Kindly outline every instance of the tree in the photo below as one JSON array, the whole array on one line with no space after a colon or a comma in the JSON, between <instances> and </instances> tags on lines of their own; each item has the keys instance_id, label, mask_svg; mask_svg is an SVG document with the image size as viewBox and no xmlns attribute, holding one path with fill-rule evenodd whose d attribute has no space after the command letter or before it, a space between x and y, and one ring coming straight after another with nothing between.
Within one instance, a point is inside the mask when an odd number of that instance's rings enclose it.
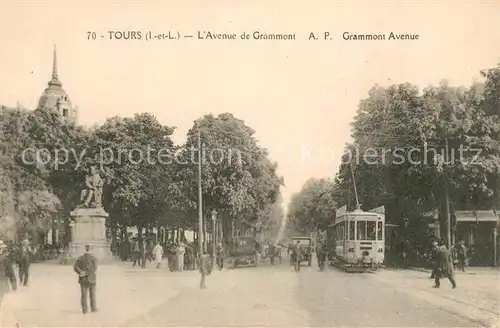
<instances>
[{"instance_id":1,"label":"tree","mask_svg":"<svg viewBox=\"0 0 500 328\"><path fill-rule=\"evenodd\" d=\"M106 180L104 199L104 206L110 214L110 218L113 225L129 226L137 226L141 235L143 227L152 227L158 221L169 198L169 186L172 181L171 163L174 150L174 145L170 138L175 128L160 124L154 116L144 112L131 118L114 117L107 120L103 125L96 128L92 133L89 143L90 148L86 155L82 170L87 170L92 165L99 165Z\"/></svg>"},{"instance_id":2,"label":"tree","mask_svg":"<svg viewBox=\"0 0 500 328\"><path fill-rule=\"evenodd\" d=\"M34 111L30 112L20 109L10 109L2 107L1 112L0 127L0 139L2 147L0 177L3 195L0 210L4 219L4 230L9 230L18 234L30 233L36 242L39 232L45 231L51 227L53 221L59 217L61 202L54 187L49 182L51 177L57 173L56 161L49 157L55 147L62 147L62 142L68 138L63 134L71 129L62 124L57 116L43 111Z\"/></svg>"},{"instance_id":3,"label":"tree","mask_svg":"<svg viewBox=\"0 0 500 328\"><path fill-rule=\"evenodd\" d=\"M311 178L305 183L300 191L292 196L287 215L288 215L287 223L292 225L298 231L306 234L315 231L316 229L325 230L333 221L337 204L334 198L335 192L335 185L333 179L317 179Z\"/></svg>"},{"instance_id":4,"label":"tree","mask_svg":"<svg viewBox=\"0 0 500 328\"><path fill-rule=\"evenodd\" d=\"M420 94L418 88L408 83L383 88L376 86L370 90L368 97L360 102L358 112L352 125L354 142L348 149L359 156L353 162L354 179L364 210L385 204L389 221L396 221L404 218L417 219L427 212L443 208L446 183L454 209L491 209L498 198L499 146L499 76L499 67L483 72L486 82L473 84L470 88L452 87L444 80L438 87L428 87ZM342 192L337 198L344 205L349 197L349 187L353 184L349 164L341 164L335 181Z\"/></svg>"},{"instance_id":5,"label":"tree","mask_svg":"<svg viewBox=\"0 0 500 328\"><path fill-rule=\"evenodd\" d=\"M198 157L197 136L199 131L202 144L202 184L204 209L215 208L220 212L222 218L246 223L255 228L261 227L269 217L265 214L269 206L275 203L279 195L279 190L283 183L283 179L277 175L277 165L268 158L267 150L259 147L254 136L254 131L241 120L228 113L224 113L216 117L212 115L207 115L196 121L194 127L188 132L187 141L183 148L182 157L183 166L179 171L183 184L181 189L186 193L185 198L189 200L191 206L196 206L197 196L196 182Z\"/></svg>"}]
</instances>

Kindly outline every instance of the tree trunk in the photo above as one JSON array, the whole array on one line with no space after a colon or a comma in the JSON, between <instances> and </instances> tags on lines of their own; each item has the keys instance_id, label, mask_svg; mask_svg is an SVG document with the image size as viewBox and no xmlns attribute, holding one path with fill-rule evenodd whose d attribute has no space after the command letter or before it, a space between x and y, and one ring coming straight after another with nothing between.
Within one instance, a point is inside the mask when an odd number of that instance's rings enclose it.
<instances>
[{"instance_id":1,"label":"tree trunk","mask_svg":"<svg viewBox=\"0 0 500 328\"><path fill-rule=\"evenodd\" d=\"M53 224L52 229L52 245L55 245L59 244L57 242L57 231L56 226L55 228Z\"/></svg>"},{"instance_id":2,"label":"tree trunk","mask_svg":"<svg viewBox=\"0 0 500 328\"><path fill-rule=\"evenodd\" d=\"M137 225L138 233L138 239L141 240L142 240L143 234L143 226L140 224Z\"/></svg>"},{"instance_id":3,"label":"tree trunk","mask_svg":"<svg viewBox=\"0 0 500 328\"><path fill-rule=\"evenodd\" d=\"M116 254L112 254L115 255L117 254L116 248L117 244L117 224L115 220L112 220L111 225L111 248L114 252Z\"/></svg>"}]
</instances>

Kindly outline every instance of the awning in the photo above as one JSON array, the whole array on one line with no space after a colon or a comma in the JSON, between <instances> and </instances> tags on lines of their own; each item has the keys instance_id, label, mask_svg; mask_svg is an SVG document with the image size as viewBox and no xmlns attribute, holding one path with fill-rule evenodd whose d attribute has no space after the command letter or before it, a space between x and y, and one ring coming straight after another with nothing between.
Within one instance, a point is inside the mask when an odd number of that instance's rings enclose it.
<instances>
[{"instance_id":1,"label":"awning","mask_svg":"<svg viewBox=\"0 0 500 328\"><path fill-rule=\"evenodd\" d=\"M500 221L500 216L498 215L493 211L456 211L455 213L456 221L459 222L490 222L495 223Z\"/></svg>"}]
</instances>

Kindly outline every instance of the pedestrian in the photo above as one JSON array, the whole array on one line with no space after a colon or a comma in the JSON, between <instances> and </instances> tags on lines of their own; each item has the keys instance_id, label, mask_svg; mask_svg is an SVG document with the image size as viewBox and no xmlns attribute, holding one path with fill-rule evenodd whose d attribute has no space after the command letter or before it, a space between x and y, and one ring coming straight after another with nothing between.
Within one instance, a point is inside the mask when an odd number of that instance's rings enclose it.
<instances>
[{"instance_id":1,"label":"pedestrian","mask_svg":"<svg viewBox=\"0 0 500 328\"><path fill-rule=\"evenodd\" d=\"M300 241L297 241L297 244L294 245L293 252L294 264L295 270L296 272L300 272L301 258L302 257L301 252Z\"/></svg>"},{"instance_id":2,"label":"pedestrian","mask_svg":"<svg viewBox=\"0 0 500 328\"><path fill-rule=\"evenodd\" d=\"M186 250L185 257L185 264L186 264L185 268L190 271L195 269L195 261L194 246L192 243L188 243L185 250Z\"/></svg>"},{"instance_id":3,"label":"pedestrian","mask_svg":"<svg viewBox=\"0 0 500 328\"><path fill-rule=\"evenodd\" d=\"M130 244L128 238L127 238L121 243L120 244L120 258L122 261L126 261L128 259L129 255Z\"/></svg>"},{"instance_id":4,"label":"pedestrian","mask_svg":"<svg viewBox=\"0 0 500 328\"><path fill-rule=\"evenodd\" d=\"M290 265L295 265L295 256L294 245L290 244L288 247L288 254L290 261Z\"/></svg>"},{"instance_id":5,"label":"pedestrian","mask_svg":"<svg viewBox=\"0 0 500 328\"><path fill-rule=\"evenodd\" d=\"M430 258L431 260L432 265L432 269L431 276L428 278L432 279L435 279L438 267L436 263L437 263L437 255L438 247L436 247L438 244L438 242L433 242L431 246Z\"/></svg>"},{"instance_id":6,"label":"pedestrian","mask_svg":"<svg viewBox=\"0 0 500 328\"><path fill-rule=\"evenodd\" d=\"M160 268L162 262L163 252L163 248L158 241L157 243L153 249L153 252L155 259L156 268Z\"/></svg>"},{"instance_id":7,"label":"pedestrian","mask_svg":"<svg viewBox=\"0 0 500 328\"><path fill-rule=\"evenodd\" d=\"M176 263L176 259L177 255L176 252L177 248L175 244L172 242L170 242L167 249L168 265L169 269L171 272L176 271L177 266Z\"/></svg>"},{"instance_id":8,"label":"pedestrian","mask_svg":"<svg viewBox=\"0 0 500 328\"><path fill-rule=\"evenodd\" d=\"M0 308L2 304L4 297L10 290L15 291L17 290L17 282L12 263L12 260L8 256L7 252L8 248L4 242L0 240Z\"/></svg>"},{"instance_id":9,"label":"pedestrian","mask_svg":"<svg viewBox=\"0 0 500 328\"><path fill-rule=\"evenodd\" d=\"M465 272L466 259L467 255L467 249L465 245L463 240L461 240L457 248L458 265L459 269L463 272Z\"/></svg>"},{"instance_id":10,"label":"pedestrian","mask_svg":"<svg viewBox=\"0 0 500 328\"><path fill-rule=\"evenodd\" d=\"M206 289L206 276L210 274L209 263L208 265L209 259L209 255L204 249L203 254L200 254L199 259L198 267L201 274L200 287L200 289Z\"/></svg>"},{"instance_id":11,"label":"pedestrian","mask_svg":"<svg viewBox=\"0 0 500 328\"><path fill-rule=\"evenodd\" d=\"M96 301L96 281L97 259L90 252L90 245L86 245L85 248L86 253L79 257L75 263L74 268L75 272L79 275L79 281L81 292L81 303L82 311L84 314L88 312L88 304L87 300L90 296L90 306L92 312L97 312Z\"/></svg>"},{"instance_id":12,"label":"pedestrian","mask_svg":"<svg viewBox=\"0 0 500 328\"><path fill-rule=\"evenodd\" d=\"M221 270L223 269L224 265L224 249L222 243L218 243L217 250L217 261L218 269Z\"/></svg>"},{"instance_id":13,"label":"pedestrian","mask_svg":"<svg viewBox=\"0 0 500 328\"><path fill-rule=\"evenodd\" d=\"M316 252L319 268L322 272L323 271L325 267L326 255L326 251L324 242L320 241L320 242L317 247Z\"/></svg>"},{"instance_id":14,"label":"pedestrian","mask_svg":"<svg viewBox=\"0 0 500 328\"><path fill-rule=\"evenodd\" d=\"M146 246L147 244L146 253L146 257L147 261L151 262L155 261L155 258L153 250L155 246L155 244L152 238L153 237L151 237L147 239Z\"/></svg>"},{"instance_id":15,"label":"pedestrian","mask_svg":"<svg viewBox=\"0 0 500 328\"><path fill-rule=\"evenodd\" d=\"M275 264L276 251L276 247L274 243L272 241L269 245L268 251L268 255L270 258L270 264L274 266Z\"/></svg>"},{"instance_id":16,"label":"pedestrian","mask_svg":"<svg viewBox=\"0 0 500 328\"><path fill-rule=\"evenodd\" d=\"M283 254L283 247L281 243L280 242L277 246L278 262L281 266Z\"/></svg>"},{"instance_id":17,"label":"pedestrian","mask_svg":"<svg viewBox=\"0 0 500 328\"><path fill-rule=\"evenodd\" d=\"M132 245L132 254L133 264L134 268L138 263L140 266L140 247L137 238L133 238Z\"/></svg>"},{"instance_id":18,"label":"pedestrian","mask_svg":"<svg viewBox=\"0 0 500 328\"><path fill-rule=\"evenodd\" d=\"M184 260L185 248L183 243L181 242L177 248L176 252L177 258L177 270L179 271L183 271L184 269Z\"/></svg>"},{"instance_id":19,"label":"pedestrian","mask_svg":"<svg viewBox=\"0 0 500 328\"><path fill-rule=\"evenodd\" d=\"M456 283L454 278L454 274L453 265L450 254L448 250L445 245L439 245L436 241L433 245L433 250L434 248L436 252L435 271L436 269L435 276L435 283L434 288L440 288L440 278L448 278L451 283L453 288L456 288Z\"/></svg>"},{"instance_id":20,"label":"pedestrian","mask_svg":"<svg viewBox=\"0 0 500 328\"><path fill-rule=\"evenodd\" d=\"M140 243L140 258L141 268L145 268L146 267L147 253L147 243L145 239L142 239Z\"/></svg>"},{"instance_id":21,"label":"pedestrian","mask_svg":"<svg viewBox=\"0 0 500 328\"><path fill-rule=\"evenodd\" d=\"M24 286L28 286L29 270L33 255L33 252L28 240L23 240L19 253L18 265L19 267L19 277L20 283Z\"/></svg>"}]
</instances>

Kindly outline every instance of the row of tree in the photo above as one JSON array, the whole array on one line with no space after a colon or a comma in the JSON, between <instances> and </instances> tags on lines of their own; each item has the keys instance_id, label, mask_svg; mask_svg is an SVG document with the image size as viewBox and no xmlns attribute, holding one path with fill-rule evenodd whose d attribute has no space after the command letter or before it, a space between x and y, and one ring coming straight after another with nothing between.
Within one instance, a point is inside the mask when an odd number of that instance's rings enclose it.
<instances>
[{"instance_id":1,"label":"row of tree","mask_svg":"<svg viewBox=\"0 0 500 328\"><path fill-rule=\"evenodd\" d=\"M451 210L483 210L500 209L500 66L481 72L485 82L477 82L468 87L451 87L444 81L437 87L431 86L420 92L417 87L408 83L385 87L376 86L371 89L367 98L361 101L352 125L352 142L346 145L346 154L334 180L309 180L300 192L294 196L288 210L288 219L301 229L306 230L324 227L325 221L332 220L335 206L347 205L350 211L357 205L353 189L356 184L360 202L365 210L384 205L386 209L386 220L394 222L403 219L416 222L429 212L443 213L446 194L450 197ZM329 188L329 192L323 193L323 188ZM329 219L322 214L329 213Z\"/></svg>"},{"instance_id":2,"label":"row of tree","mask_svg":"<svg viewBox=\"0 0 500 328\"><path fill-rule=\"evenodd\" d=\"M199 162L197 136L199 131L202 147L202 174L203 206L206 212L216 208L223 220L245 224L258 230L277 220L283 213L275 210L281 206L280 188L284 181L277 173L277 165L269 159L267 151L259 146L254 136L255 132L241 120L228 113L217 116L207 115L197 120L189 131L185 145L175 145L171 138L175 128L161 124L153 115L148 113L138 114L133 117L114 117L107 120L103 124L87 129L62 120L58 113L39 109L32 111L2 107L0 111L0 225L4 235L10 231L16 231L18 235L28 233L34 236L52 227L55 222L67 222L70 212L81 202L80 192L84 187L84 178L91 166L97 165L105 182L103 193L103 205L110 215L110 224L113 229L135 226L139 229L156 227L194 229L197 225L197 170Z\"/></svg>"}]
</instances>

